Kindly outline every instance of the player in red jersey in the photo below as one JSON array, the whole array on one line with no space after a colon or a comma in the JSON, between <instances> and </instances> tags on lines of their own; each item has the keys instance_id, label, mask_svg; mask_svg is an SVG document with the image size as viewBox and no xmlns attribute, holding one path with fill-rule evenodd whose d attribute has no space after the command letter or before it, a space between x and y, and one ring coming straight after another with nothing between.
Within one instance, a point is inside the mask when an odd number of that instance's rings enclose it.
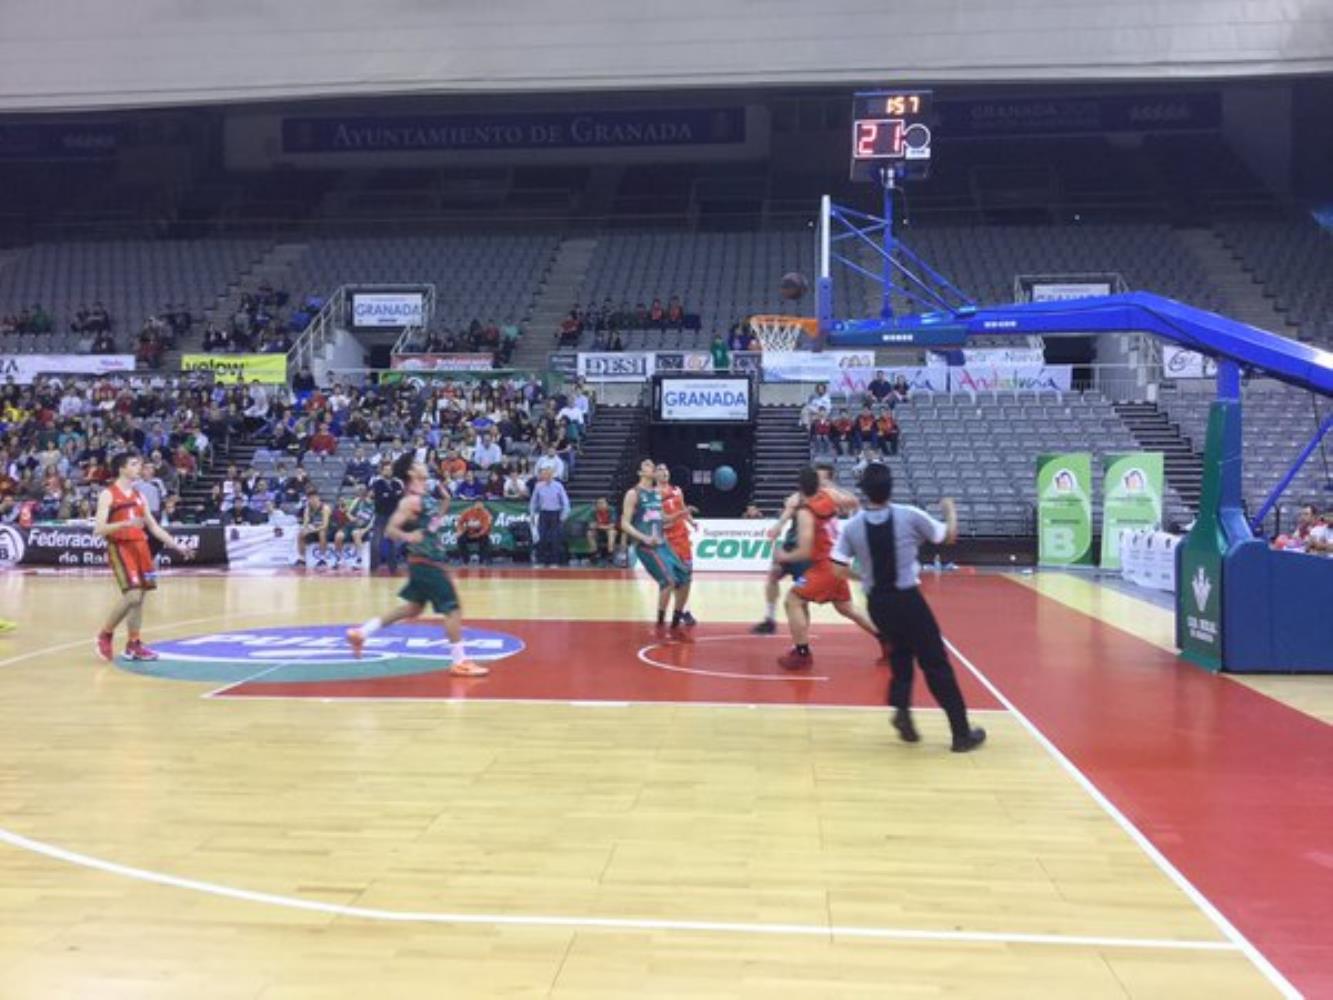
<instances>
[{"instance_id":1,"label":"player in red jersey","mask_svg":"<svg viewBox=\"0 0 1333 1000\"><path fill-rule=\"evenodd\" d=\"M693 509L686 504L683 490L670 484L670 471L666 463L658 463L655 468L655 478L662 501L662 507L665 539L672 551L684 566L686 571L686 580L673 615L672 628L697 626L697 621L690 611L685 608L689 598L692 579L693 556L690 529L693 525Z\"/></svg>"},{"instance_id":2,"label":"player in red jersey","mask_svg":"<svg viewBox=\"0 0 1333 1000\"><path fill-rule=\"evenodd\" d=\"M781 563L808 563L788 593L784 605L793 642L793 649L779 658L778 664L785 669L805 669L814 663L809 647L810 603L831 603L836 611L880 641L878 630L863 612L854 605L848 582L836 574L832 560L832 553L838 530L837 517L847 510L847 495L823 482L817 468L802 469L800 480L800 504L796 511L796 544L794 548L778 550L774 557Z\"/></svg>"},{"instance_id":3,"label":"player in red jersey","mask_svg":"<svg viewBox=\"0 0 1333 1000\"><path fill-rule=\"evenodd\" d=\"M134 487L142 472L142 457L132 452L115 455L110 464L115 479L99 496L96 514L95 532L106 539L108 559L122 596L96 638L96 652L103 660L110 662L114 660L113 637L116 626L128 618L127 658L137 661L158 660L158 655L143 644L140 633L143 613L143 602L147 592L156 588L155 561L148 544L149 534L187 560L194 554L182 546L159 525Z\"/></svg>"}]
</instances>

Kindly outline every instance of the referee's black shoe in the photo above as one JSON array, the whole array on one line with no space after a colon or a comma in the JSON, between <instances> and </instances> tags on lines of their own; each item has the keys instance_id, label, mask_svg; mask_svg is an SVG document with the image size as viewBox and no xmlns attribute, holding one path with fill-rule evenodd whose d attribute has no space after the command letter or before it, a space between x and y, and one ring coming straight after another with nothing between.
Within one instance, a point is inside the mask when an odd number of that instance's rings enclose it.
<instances>
[{"instance_id":1,"label":"referee's black shoe","mask_svg":"<svg viewBox=\"0 0 1333 1000\"><path fill-rule=\"evenodd\" d=\"M983 728L976 727L971 729L968 735L964 738L954 740L951 747L952 752L959 753L965 753L973 750L984 744L987 735Z\"/></svg>"},{"instance_id":2,"label":"referee's black shoe","mask_svg":"<svg viewBox=\"0 0 1333 1000\"><path fill-rule=\"evenodd\" d=\"M900 708L896 710L892 718L892 725L897 731L902 741L912 743L920 742L919 733L915 726L910 710Z\"/></svg>"}]
</instances>

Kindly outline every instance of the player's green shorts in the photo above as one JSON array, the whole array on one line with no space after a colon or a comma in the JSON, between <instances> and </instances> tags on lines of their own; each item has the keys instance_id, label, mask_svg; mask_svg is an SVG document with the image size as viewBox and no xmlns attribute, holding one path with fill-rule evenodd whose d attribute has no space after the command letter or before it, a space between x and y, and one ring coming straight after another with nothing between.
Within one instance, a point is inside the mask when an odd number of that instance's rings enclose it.
<instances>
[{"instance_id":1,"label":"player's green shorts","mask_svg":"<svg viewBox=\"0 0 1333 1000\"><path fill-rule=\"evenodd\" d=\"M399 592L399 597L412 604L425 605L430 604L439 614L447 614L459 610L461 606L456 590L447 572L441 567L431 563L419 562L410 562L408 582Z\"/></svg>"},{"instance_id":2,"label":"player's green shorts","mask_svg":"<svg viewBox=\"0 0 1333 1000\"><path fill-rule=\"evenodd\" d=\"M666 543L653 547L640 545L636 546L637 557L639 562L660 587L673 587L684 586L690 583L692 574L690 567L683 563Z\"/></svg>"}]
</instances>

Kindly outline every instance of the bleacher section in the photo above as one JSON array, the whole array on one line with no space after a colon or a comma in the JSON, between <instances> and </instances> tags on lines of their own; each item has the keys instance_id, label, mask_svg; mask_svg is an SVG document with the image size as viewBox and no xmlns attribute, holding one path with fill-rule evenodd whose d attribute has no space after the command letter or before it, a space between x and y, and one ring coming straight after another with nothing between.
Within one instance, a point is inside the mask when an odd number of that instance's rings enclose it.
<instances>
[{"instance_id":1,"label":"bleacher section","mask_svg":"<svg viewBox=\"0 0 1333 1000\"><path fill-rule=\"evenodd\" d=\"M1243 494L1250 513L1254 515L1309 440L1317 425L1333 411L1333 400L1276 384L1264 384L1246 391L1243 402ZM1333 482L1324 463L1323 453L1315 452L1283 496L1283 524L1288 527L1293 523L1295 509L1303 503L1312 502L1322 509L1333 503ZM1196 452L1203 452L1211 395L1191 394L1163 395L1160 404L1188 437Z\"/></svg>"},{"instance_id":2,"label":"bleacher section","mask_svg":"<svg viewBox=\"0 0 1333 1000\"><path fill-rule=\"evenodd\" d=\"M885 457L895 476L895 500L933 508L943 496L953 496L959 505L962 534L983 537L1030 535L1035 531L1036 464L1039 454L1069 451L1092 451L1094 476L1100 474L1102 455L1139 450L1136 442L1111 405L1099 392L1063 394L997 394L974 400L960 395L914 395L910 403L899 405L893 413L903 432L899 455ZM1164 520L1188 521L1190 516L1182 500L1170 489L1164 503ZM855 456L837 457L838 482L850 488L855 486ZM1100 526L1100 499L1094 501L1094 525Z\"/></svg>"},{"instance_id":3,"label":"bleacher section","mask_svg":"<svg viewBox=\"0 0 1333 1000\"><path fill-rule=\"evenodd\" d=\"M292 291L297 302L311 295L326 297L341 285L427 283L436 285L435 327L464 328L474 319L504 323L508 318L523 319L559 242L555 236L532 235L516 236L481 235L477 236L410 236L394 238L352 238L315 240L292 267Z\"/></svg>"},{"instance_id":4,"label":"bleacher section","mask_svg":"<svg viewBox=\"0 0 1333 1000\"><path fill-rule=\"evenodd\" d=\"M76 351L88 337L65 336L79 306L103 301L112 318L119 347L127 349L146 317L162 312L165 303L185 303L194 316L213 306L230 285L262 256L269 243L258 240L194 240L190 241L119 241L40 244L23 252L0 272L0 315L14 313L40 303L54 319L55 333L50 336L20 338L6 350L53 352Z\"/></svg>"},{"instance_id":5,"label":"bleacher section","mask_svg":"<svg viewBox=\"0 0 1333 1000\"><path fill-rule=\"evenodd\" d=\"M1291 320L1300 326L1300 339L1324 344L1333 342L1333 236L1311 220L1251 221L1224 223L1217 227L1225 243L1238 253L1245 267L1253 272L1275 298L1277 307L1289 314Z\"/></svg>"}]
</instances>

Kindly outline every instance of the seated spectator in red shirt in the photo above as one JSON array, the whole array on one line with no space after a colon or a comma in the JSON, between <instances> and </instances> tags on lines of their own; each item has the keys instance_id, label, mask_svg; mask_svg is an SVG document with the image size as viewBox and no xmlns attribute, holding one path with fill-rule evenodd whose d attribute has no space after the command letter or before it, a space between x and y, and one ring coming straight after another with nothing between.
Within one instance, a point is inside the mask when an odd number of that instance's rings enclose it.
<instances>
[{"instance_id":1,"label":"seated spectator in red shirt","mask_svg":"<svg viewBox=\"0 0 1333 1000\"><path fill-rule=\"evenodd\" d=\"M877 431L875 418L868 407L864 407L854 422L851 440L852 450L858 452L867 446L878 447L880 442Z\"/></svg>"},{"instance_id":2,"label":"seated spectator in red shirt","mask_svg":"<svg viewBox=\"0 0 1333 1000\"><path fill-rule=\"evenodd\" d=\"M679 297L673 295L670 300L666 312L667 324L678 330L683 329L684 319L684 311L683 306Z\"/></svg>"},{"instance_id":3,"label":"seated spectator in red shirt","mask_svg":"<svg viewBox=\"0 0 1333 1000\"><path fill-rule=\"evenodd\" d=\"M178 474L183 478L191 478L197 473L197 461L183 446L177 448L173 460L173 464Z\"/></svg>"},{"instance_id":4,"label":"seated spectator in red shirt","mask_svg":"<svg viewBox=\"0 0 1333 1000\"><path fill-rule=\"evenodd\" d=\"M321 424L319 428L310 440L309 451L322 458L337 453L338 441L331 430L329 424L326 422Z\"/></svg>"},{"instance_id":5,"label":"seated spectator in red shirt","mask_svg":"<svg viewBox=\"0 0 1333 1000\"><path fill-rule=\"evenodd\" d=\"M889 454L896 455L898 451L900 433L895 420L886 408L876 420L876 428L880 441Z\"/></svg>"},{"instance_id":6,"label":"seated spectator in red shirt","mask_svg":"<svg viewBox=\"0 0 1333 1000\"><path fill-rule=\"evenodd\" d=\"M659 298L654 298L649 309L648 316L650 324L661 329L665 328L666 313L662 304Z\"/></svg>"},{"instance_id":7,"label":"seated spectator in red shirt","mask_svg":"<svg viewBox=\"0 0 1333 1000\"><path fill-rule=\"evenodd\" d=\"M559 346L572 346L578 343L580 332L580 324L572 312L562 321L561 327L556 336Z\"/></svg>"},{"instance_id":8,"label":"seated spectator in red shirt","mask_svg":"<svg viewBox=\"0 0 1333 1000\"><path fill-rule=\"evenodd\" d=\"M830 438L838 454L848 454L851 446L851 439L854 426L854 422L846 409L841 409L832 423L832 430Z\"/></svg>"}]
</instances>

